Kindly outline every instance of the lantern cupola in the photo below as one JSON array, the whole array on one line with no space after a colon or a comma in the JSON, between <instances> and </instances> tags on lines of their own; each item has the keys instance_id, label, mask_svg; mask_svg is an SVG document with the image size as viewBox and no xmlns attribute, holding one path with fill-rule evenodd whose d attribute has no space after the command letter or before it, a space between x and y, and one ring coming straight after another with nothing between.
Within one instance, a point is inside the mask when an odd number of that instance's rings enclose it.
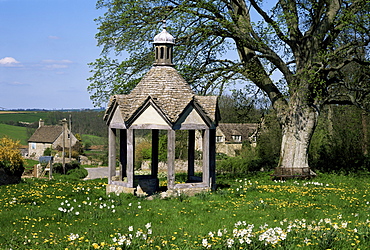
<instances>
[{"instance_id":1,"label":"lantern cupola","mask_svg":"<svg viewBox=\"0 0 370 250\"><path fill-rule=\"evenodd\" d=\"M173 66L172 59L173 61L173 47L175 43L175 39L174 38L171 34L167 32L166 28L166 24L164 20L164 23L162 32L156 35L153 42L155 49L155 61L154 65L157 66L163 65L168 66Z\"/></svg>"}]
</instances>

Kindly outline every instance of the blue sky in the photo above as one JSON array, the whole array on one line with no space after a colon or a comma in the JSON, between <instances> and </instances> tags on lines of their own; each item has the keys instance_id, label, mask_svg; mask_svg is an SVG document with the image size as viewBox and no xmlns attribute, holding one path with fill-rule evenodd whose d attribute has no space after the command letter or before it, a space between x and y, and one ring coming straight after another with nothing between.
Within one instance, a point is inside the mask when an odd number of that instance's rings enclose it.
<instances>
[{"instance_id":1,"label":"blue sky","mask_svg":"<svg viewBox=\"0 0 370 250\"><path fill-rule=\"evenodd\" d=\"M100 50L96 45L96 41L94 37L97 32L97 26L93 19L103 14L103 10L95 10L96 0L0 0L0 109L36 108L53 109L86 108L93 108L87 89L89 83L86 79L90 76L88 64L99 57Z\"/></svg>"}]
</instances>

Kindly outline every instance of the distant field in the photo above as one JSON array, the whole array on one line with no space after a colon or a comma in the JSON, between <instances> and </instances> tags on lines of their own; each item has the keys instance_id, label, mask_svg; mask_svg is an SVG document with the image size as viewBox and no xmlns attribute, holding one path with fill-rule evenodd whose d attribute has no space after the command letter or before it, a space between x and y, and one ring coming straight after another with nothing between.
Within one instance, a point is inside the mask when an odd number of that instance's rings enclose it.
<instances>
[{"instance_id":1,"label":"distant field","mask_svg":"<svg viewBox=\"0 0 370 250\"><path fill-rule=\"evenodd\" d=\"M46 111L18 111L20 112L14 111L0 111L0 123L9 122L7 121L24 122L30 122L28 123L38 122L40 118L45 120L50 112Z\"/></svg>"},{"instance_id":2,"label":"distant field","mask_svg":"<svg viewBox=\"0 0 370 250\"><path fill-rule=\"evenodd\" d=\"M85 143L89 143L91 145L103 145L107 143L107 139L102 137L91 135L83 134L81 135L82 139L82 142Z\"/></svg>"},{"instance_id":3,"label":"distant field","mask_svg":"<svg viewBox=\"0 0 370 250\"><path fill-rule=\"evenodd\" d=\"M27 129L24 127L14 126L3 124L0 123L0 138L6 136L14 140L19 140L22 145L27 145L28 143Z\"/></svg>"}]
</instances>

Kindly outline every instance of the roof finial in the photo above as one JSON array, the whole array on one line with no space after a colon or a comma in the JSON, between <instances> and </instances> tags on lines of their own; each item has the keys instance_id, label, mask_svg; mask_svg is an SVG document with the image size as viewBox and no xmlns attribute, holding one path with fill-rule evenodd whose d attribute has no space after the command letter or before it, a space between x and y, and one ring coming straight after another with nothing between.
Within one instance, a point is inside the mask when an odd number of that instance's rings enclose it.
<instances>
[{"instance_id":1,"label":"roof finial","mask_svg":"<svg viewBox=\"0 0 370 250\"><path fill-rule=\"evenodd\" d=\"M162 20L163 25L163 29L166 29L166 20Z\"/></svg>"}]
</instances>

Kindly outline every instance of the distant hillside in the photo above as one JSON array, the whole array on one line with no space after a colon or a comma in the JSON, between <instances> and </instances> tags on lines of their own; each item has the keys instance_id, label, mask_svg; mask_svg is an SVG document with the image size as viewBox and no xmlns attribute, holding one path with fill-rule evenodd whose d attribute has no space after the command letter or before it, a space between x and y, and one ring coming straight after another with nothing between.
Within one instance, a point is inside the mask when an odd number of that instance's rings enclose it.
<instances>
[{"instance_id":1,"label":"distant hillside","mask_svg":"<svg viewBox=\"0 0 370 250\"><path fill-rule=\"evenodd\" d=\"M44 121L46 125L55 125L60 124L60 121L65 118L68 119L71 115L72 125L72 133L85 134L93 135L101 137L107 137L107 127L103 119L103 115L104 113L100 110L93 110L71 111L63 111L57 110L59 111L0 111L0 123L10 125L33 128L34 131L38 127L38 123L41 117Z\"/></svg>"},{"instance_id":2,"label":"distant hillside","mask_svg":"<svg viewBox=\"0 0 370 250\"><path fill-rule=\"evenodd\" d=\"M0 114L0 123L8 124L11 122L15 123L19 122L23 122L30 123L38 122L40 118L44 120L49 116L49 112L39 111L38 112L32 111L1 111Z\"/></svg>"},{"instance_id":3,"label":"distant hillside","mask_svg":"<svg viewBox=\"0 0 370 250\"><path fill-rule=\"evenodd\" d=\"M12 139L15 140L19 140L22 145L26 145L28 144L27 140L28 142L27 128L25 127L14 126L5 124L0 124L0 138L7 136Z\"/></svg>"}]
</instances>

